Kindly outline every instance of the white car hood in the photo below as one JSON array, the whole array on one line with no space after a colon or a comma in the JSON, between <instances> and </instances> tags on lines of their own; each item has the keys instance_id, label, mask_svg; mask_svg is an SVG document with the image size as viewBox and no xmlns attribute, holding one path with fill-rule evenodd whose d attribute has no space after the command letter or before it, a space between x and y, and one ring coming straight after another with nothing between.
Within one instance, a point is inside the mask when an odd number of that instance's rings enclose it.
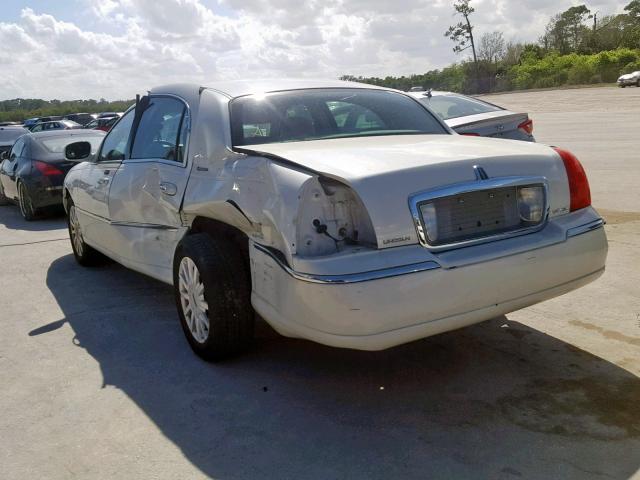
<instances>
[{"instance_id":1,"label":"white car hood","mask_svg":"<svg viewBox=\"0 0 640 480\"><path fill-rule=\"evenodd\" d=\"M276 157L341 181L351 186L361 198L368 211L375 228L379 247L416 243L417 237L408 206L408 197L413 193L447 185L477 180L472 166L481 165L490 177L515 176L545 176L549 182L551 211L559 212L568 211L569 197L566 173L562 162L557 153L547 146L535 143L449 135L404 135L334 139L255 145L240 148L245 151Z\"/></svg>"}]
</instances>

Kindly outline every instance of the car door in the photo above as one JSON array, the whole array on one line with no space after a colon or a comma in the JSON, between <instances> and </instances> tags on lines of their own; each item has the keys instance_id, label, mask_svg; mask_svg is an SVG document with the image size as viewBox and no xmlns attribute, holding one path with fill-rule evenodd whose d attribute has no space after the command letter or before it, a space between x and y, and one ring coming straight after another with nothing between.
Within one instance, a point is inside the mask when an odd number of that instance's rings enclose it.
<instances>
[{"instance_id":1,"label":"car door","mask_svg":"<svg viewBox=\"0 0 640 480\"><path fill-rule=\"evenodd\" d=\"M2 189L6 197L12 199L17 197L17 187L16 178L19 166L22 159L26 144L25 138L21 137L15 143L11 150L9 158L2 163L2 167L0 171L0 182L2 182Z\"/></svg>"},{"instance_id":2,"label":"car door","mask_svg":"<svg viewBox=\"0 0 640 480\"><path fill-rule=\"evenodd\" d=\"M98 152L92 162L85 162L79 171L72 170L72 176L70 181L73 201L74 201L83 233L88 243L116 257L118 252L114 250L113 232L110 226L108 196L112 181L118 168L128 155L131 131L135 112L131 108L105 137Z\"/></svg>"},{"instance_id":3,"label":"car door","mask_svg":"<svg viewBox=\"0 0 640 480\"><path fill-rule=\"evenodd\" d=\"M138 104L130 156L123 161L115 175L109 194L109 214L119 242L118 250L126 255L129 265L157 278L170 279L170 274L173 252L183 230L180 214L180 207L188 179L187 149L190 124L189 108L183 100L175 96L153 95L142 98Z\"/></svg>"}]
</instances>

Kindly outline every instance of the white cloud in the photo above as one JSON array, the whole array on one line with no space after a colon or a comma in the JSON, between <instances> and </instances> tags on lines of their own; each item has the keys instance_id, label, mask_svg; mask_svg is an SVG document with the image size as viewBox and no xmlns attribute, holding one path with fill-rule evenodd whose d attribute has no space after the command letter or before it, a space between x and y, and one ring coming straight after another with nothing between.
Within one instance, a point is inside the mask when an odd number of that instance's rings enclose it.
<instances>
[{"instance_id":1,"label":"white cloud","mask_svg":"<svg viewBox=\"0 0 640 480\"><path fill-rule=\"evenodd\" d=\"M335 78L342 74L386 76L419 73L460 60L452 52L451 42L442 35L448 26L456 21L449 0L311 0L216 0L146 0L75 0L94 29L59 20L54 12L40 12L26 6L17 22L0 24L0 63L6 73L0 87L0 98L25 97L56 98L129 98L159 84L186 81L206 83L218 79L281 76L309 76ZM475 30L478 35L487 31L502 30L507 38L533 41L540 35L549 17L573 4L572 0L475 0ZM601 15L620 11L627 1L593 0Z\"/></svg>"}]
</instances>

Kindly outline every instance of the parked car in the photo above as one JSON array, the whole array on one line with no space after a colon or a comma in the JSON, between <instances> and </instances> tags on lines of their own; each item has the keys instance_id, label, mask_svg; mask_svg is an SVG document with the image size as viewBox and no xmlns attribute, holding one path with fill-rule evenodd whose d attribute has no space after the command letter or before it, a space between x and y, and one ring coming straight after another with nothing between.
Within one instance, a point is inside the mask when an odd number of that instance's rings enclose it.
<instances>
[{"instance_id":1,"label":"parked car","mask_svg":"<svg viewBox=\"0 0 640 480\"><path fill-rule=\"evenodd\" d=\"M472 97L450 92L428 90L424 92L408 92L430 108L456 132L464 135L500 138L529 141L535 141L533 134L533 122L526 113L515 113L493 104Z\"/></svg>"},{"instance_id":2,"label":"parked car","mask_svg":"<svg viewBox=\"0 0 640 480\"><path fill-rule=\"evenodd\" d=\"M30 132L21 126L4 126L0 128L0 157L2 154L2 152L9 152L17 139L21 136Z\"/></svg>"},{"instance_id":3,"label":"parked car","mask_svg":"<svg viewBox=\"0 0 640 480\"><path fill-rule=\"evenodd\" d=\"M30 131L33 133L44 131L55 130L62 130L79 129L83 126L73 121L67 120L60 120L58 121L54 121L40 122L30 127Z\"/></svg>"},{"instance_id":4,"label":"parked car","mask_svg":"<svg viewBox=\"0 0 640 480\"><path fill-rule=\"evenodd\" d=\"M242 350L251 343L255 311L280 333L339 347L378 350L492 318L571 291L596 279L604 271L607 245L602 218L591 206L587 177L577 158L567 151L538 144L459 136L417 99L397 91L349 82L273 80L199 85L176 85L152 89L115 124L94 156L85 142L68 145L67 158L88 160L72 168L64 182L63 194L73 254L80 265L91 265L105 254L126 266L172 285L181 325L193 350L203 358L217 360Z\"/></svg>"},{"instance_id":5,"label":"parked car","mask_svg":"<svg viewBox=\"0 0 640 480\"><path fill-rule=\"evenodd\" d=\"M120 116L118 113L114 112L103 112L99 114L98 114L97 118L101 119L104 118L116 117Z\"/></svg>"},{"instance_id":6,"label":"parked car","mask_svg":"<svg viewBox=\"0 0 640 480\"><path fill-rule=\"evenodd\" d=\"M12 121L3 121L5 122L0 122L0 127L20 126L21 128L22 124L23 123Z\"/></svg>"},{"instance_id":7,"label":"parked car","mask_svg":"<svg viewBox=\"0 0 640 480\"><path fill-rule=\"evenodd\" d=\"M63 119L72 121L79 124L83 126L94 120L98 116L94 114L84 113L75 113L69 114L64 116Z\"/></svg>"},{"instance_id":8,"label":"parked car","mask_svg":"<svg viewBox=\"0 0 640 480\"><path fill-rule=\"evenodd\" d=\"M104 131L108 132L111 128L117 121L121 117L115 116L113 117L97 118L86 124L83 128L88 129L95 129Z\"/></svg>"},{"instance_id":9,"label":"parked car","mask_svg":"<svg viewBox=\"0 0 640 480\"><path fill-rule=\"evenodd\" d=\"M23 122L23 127L27 128L27 129L33 126L34 125L39 121L39 117L35 117L27 119Z\"/></svg>"},{"instance_id":10,"label":"parked car","mask_svg":"<svg viewBox=\"0 0 640 480\"><path fill-rule=\"evenodd\" d=\"M619 87L623 88L627 86L636 85L634 86L640 87L640 71L636 71L631 73L620 76L617 81Z\"/></svg>"},{"instance_id":11,"label":"parked car","mask_svg":"<svg viewBox=\"0 0 640 480\"><path fill-rule=\"evenodd\" d=\"M104 136L104 132L79 130L55 130L46 132L32 133L28 132L17 139L10 152L2 154L0 166L0 204L4 205L11 201L18 203L22 216L27 220L34 220L41 210L62 205L62 188L64 176L77 162L66 158L64 150L67 144L82 140L94 152Z\"/></svg>"}]
</instances>

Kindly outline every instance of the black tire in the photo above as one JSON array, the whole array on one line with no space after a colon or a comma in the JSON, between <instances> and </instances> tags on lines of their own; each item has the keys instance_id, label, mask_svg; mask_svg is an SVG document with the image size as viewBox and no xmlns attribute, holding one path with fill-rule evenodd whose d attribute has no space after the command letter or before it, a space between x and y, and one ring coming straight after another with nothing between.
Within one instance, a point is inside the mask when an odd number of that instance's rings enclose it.
<instances>
[{"instance_id":1,"label":"black tire","mask_svg":"<svg viewBox=\"0 0 640 480\"><path fill-rule=\"evenodd\" d=\"M236 244L225 238L213 238L204 232L185 237L177 247L173 266L175 299L182 327L188 342L195 353L206 361L218 361L237 354L249 348L253 340L254 328L254 313L251 303L251 283L249 271L241 251ZM205 316L208 320L208 327L201 330L201 339L197 339L185 316L185 301L188 306L192 300L197 308L197 300L186 293L184 282L180 283L181 267L184 258L184 265L195 264L203 290L203 298L207 305ZM191 321L195 322L192 308Z\"/></svg>"},{"instance_id":2,"label":"black tire","mask_svg":"<svg viewBox=\"0 0 640 480\"><path fill-rule=\"evenodd\" d=\"M87 267L99 265L104 263L105 257L99 252L84 242L81 229L79 224L77 221L77 216L73 202L69 201L67 220L67 224L69 235L74 257L78 264Z\"/></svg>"},{"instance_id":3,"label":"black tire","mask_svg":"<svg viewBox=\"0 0 640 480\"><path fill-rule=\"evenodd\" d=\"M640 88L640 79L636 82L636 86Z\"/></svg>"},{"instance_id":4,"label":"black tire","mask_svg":"<svg viewBox=\"0 0 640 480\"><path fill-rule=\"evenodd\" d=\"M25 184L21 180L18 184L18 204L20 212L23 218L27 221L31 221L37 218L38 211L33 205L32 200L28 190Z\"/></svg>"}]
</instances>

